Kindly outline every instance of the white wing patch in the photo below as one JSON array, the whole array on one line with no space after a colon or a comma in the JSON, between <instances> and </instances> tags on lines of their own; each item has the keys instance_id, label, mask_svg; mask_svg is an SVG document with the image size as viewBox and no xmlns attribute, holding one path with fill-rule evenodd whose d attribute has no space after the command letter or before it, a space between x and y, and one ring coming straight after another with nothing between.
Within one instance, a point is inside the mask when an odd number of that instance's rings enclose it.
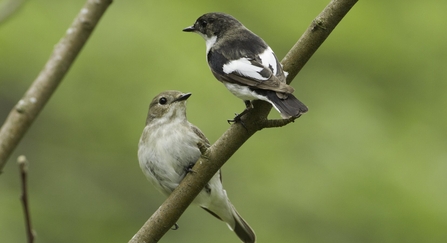
<instances>
[{"instance_id":1,"label":"white wing patch","mask_svg":"<svg viewBox=\"0 0 447 243\"><path fill-rule=\"evenodd\" d=\"M272 72L274 76L278 75L278 61L276 58L275 54L269 46L264 52L259 55L259 58L261 58L262 64L264 67L268 68L272 68Z\"/></svg>"},{"instance_id":2,"label":"white wing patch","mask_svg":"<svg viewBox=\"0 0 447 243\"><path fill-rule=\"evenodd\" d=\"M246 58L242 58L235 60L231 61L228 63L223 65L223 71L227 74L229 74L235 72L245 77L254 79L259 80L268 80L268 78L264 77L259 73L263 70L263 68L256 66L252 65L250 61Z\"/></svg>"},{"instance_id":3,"label":"white wing patch","mask_svg":"<svg viewBox=\"0 0 447 243\"><path fill-rule=\"evenodd\" d=\"M269 69L271 68L272 72L276 77L277 73L277 60L274 54L274 53L270 47L268 47L264 52L259 55L260 58L263 66Z\"/></svg>"},{"instance_id":4,"label":"white wing patch","mask_svg":"<svg viewBox=\"0 0 447 243\"><path fill-rule=\"evenodd\" d=\"M259 80L268 80L268 78L261 75L260 72L264 69L260 67L252 65L249 59L245 58L239 58L241 59L231 61L223 66L223 70L227 75L234 72L245 77L254 79ZM262 53L258 55L261 60L261 64L267 69L272 70L273 75L277 75L278 70L277 65L277 60L271 48L269 47ZM207 45L208 48L208 42Z\"/></svg>"}]
</instances>

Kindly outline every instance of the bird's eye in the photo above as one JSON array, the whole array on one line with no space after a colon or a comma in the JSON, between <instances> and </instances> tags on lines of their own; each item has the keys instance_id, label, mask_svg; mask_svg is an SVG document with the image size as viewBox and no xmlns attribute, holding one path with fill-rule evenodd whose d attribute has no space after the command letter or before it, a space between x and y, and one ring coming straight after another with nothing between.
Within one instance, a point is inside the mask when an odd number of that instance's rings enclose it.
<instances>
[{"instance_id":1,"label":"bird's eye","mask_svg":"<svg viewBox=\"0 0 447 243\"><path fill-rule=\"evenodd\" d=\"M159 100L159 104L163 105L167 103L167 99L165 97L161 97Z\"/></svg>"},{"instance_id":2,"label":"bird's eye","mask_svg":"<svg viewBox=\"0 0 447 243\"><path fill-rule=\"evenodd\" d=\"M203 20L199 21L199 24L203 27L205 27L207 25L207 21L206 20Z\"/></svg>"}]
</instances>

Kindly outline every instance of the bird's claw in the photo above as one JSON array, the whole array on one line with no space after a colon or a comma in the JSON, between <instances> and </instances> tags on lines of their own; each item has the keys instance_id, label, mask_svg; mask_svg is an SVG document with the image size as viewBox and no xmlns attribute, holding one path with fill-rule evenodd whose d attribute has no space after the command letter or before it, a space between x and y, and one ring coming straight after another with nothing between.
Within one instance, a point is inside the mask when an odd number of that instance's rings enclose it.
<instances>
[{"instance_id":1,"label":"bird's claw","mask_svg":"<svg viewBox=\"0 0 447 243\"><path fill-rule=\"evenodd\" d=\"M184 168L185 172L190 173L195 173L195 171L191 168L193 168L195 164L194 163L190 163L187 167Z\"/></svg>"},{"instance_id":2,"label":"bird's claw","mask_svg":"<svg viewBox=\"0 0 447 243\"><path fill-rule=\"evenodd\" d=\"M248 130L245 124L241 118L245 113L246 112L243 112L239 114L235 113L236 116L232 119L231 120L227 120L228 123L230 124L235 123L239 123L247 130Z\"/></svg>"},{"instance_id":3,"label":"bird's claw","mask_svg":"<svg viewBox=\"0 0 447 243\"><path fill-rule=\"evenodd\" d=\"M242 122L241 116L242 118L243 113L237 114L239 113L234 113L235 115L236 116L232 119L227 120L227 121L229 124Z\"/></svg>"}]
</instances>

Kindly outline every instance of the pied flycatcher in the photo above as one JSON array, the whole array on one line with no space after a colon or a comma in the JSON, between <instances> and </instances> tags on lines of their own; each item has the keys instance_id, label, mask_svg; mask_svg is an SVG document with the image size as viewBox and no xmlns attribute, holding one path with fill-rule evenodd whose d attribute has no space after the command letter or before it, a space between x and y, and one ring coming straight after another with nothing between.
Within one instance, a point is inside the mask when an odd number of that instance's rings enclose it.
<instances>
[{"instance_id":1,"label":"pied flycatcher","mask_svg":"<svg viewBox=\"0 0 447 243\"><path fill-rule=\"evenodd\" d=\"M252 32L236 19L228 14L222 13L207 13L198 18L192 26L183 29L183 31L197 33L205 39L206 43L206 55L208 64L212 72L217 79L222 82L231 93L245 102L246 108L241 114L237 115L233 121L238 121L242 115L252 108L251 100L263 100L268 102L280 113L283 118L298 117L303 113L307 112L308 108L293 95L294 89L290 86L286 84L286 74L271 48L258 36Z\"/></svg>"},{"instance_id":2,"label":"pied flycatcher","mask_svg":"<svg viewBox=\"0 0 447 243\"><path fill-rule=\"evenodd\" d=\"M190 97L190 93L182 93L178 91L165 91L156 96L150 104L146 124L139 142L138 155L140 167L147 178L156 188L159 191L167 196L175 189L200 157L201 152L198 146L199 142L209 147L209 142L203 133L195 126L188 121L186 115L186 100ZM219 170L212 178L195 199L194 202L211 214L226 223L237 235L243 242L250 243L255 243L255 234L251 228L239 214L229 200L222 184L221 171Z\"/></svg>"}]
</instances>

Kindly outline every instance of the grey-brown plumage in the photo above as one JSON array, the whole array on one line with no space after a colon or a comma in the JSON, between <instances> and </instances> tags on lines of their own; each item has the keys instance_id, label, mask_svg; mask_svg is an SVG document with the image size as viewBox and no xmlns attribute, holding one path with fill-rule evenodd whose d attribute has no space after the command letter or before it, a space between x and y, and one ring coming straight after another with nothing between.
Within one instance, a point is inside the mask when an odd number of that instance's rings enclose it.
<instances>
[{"instance_id":1,"label":"grey-brown plumage","mask_svg":"<svg viewBox=\"0 0 447 243\"><path fill-rule=\"evenodd\" d=\"M286 74L276 56L269 46L258 36L249 30L241 23L236 19L230 15L222 13L207 13L198 18L193 25L184 29L184 31L197 33L205 39L206 43L206 55L208 64L214 76L225 85L228 90L247 104L251 107L250 101L259 99L271 103L276 110L278 110L283 118L298 117L303 113L307 112L308 108L292 94L295 90L291 86L286 84Z\"/></svg>"},{"instance_id":2,"label":"grey-brown plumage","mask_svg":"<svg viewBox=\"0 0 447 243\"><path fill-rule=\"evenodd\" d=\"M186 115L186 101L190 95L177 91L165 91L156 96L150 104L146 124L140 139L138 151L138 156L141 169L148 179L155 187L159 191L168 196L179 184L200 157L201 153L198 145L199 143L209 146L209 142L200 129L195 126L188 121ZM255 235L252 229L238 213L227 197L226 192L223 188L220 169L212 178L196 198L194 202L211 214L226 223L237 235L243 242L250 243L255 242Z\"/></svg>"}]
</instances>

